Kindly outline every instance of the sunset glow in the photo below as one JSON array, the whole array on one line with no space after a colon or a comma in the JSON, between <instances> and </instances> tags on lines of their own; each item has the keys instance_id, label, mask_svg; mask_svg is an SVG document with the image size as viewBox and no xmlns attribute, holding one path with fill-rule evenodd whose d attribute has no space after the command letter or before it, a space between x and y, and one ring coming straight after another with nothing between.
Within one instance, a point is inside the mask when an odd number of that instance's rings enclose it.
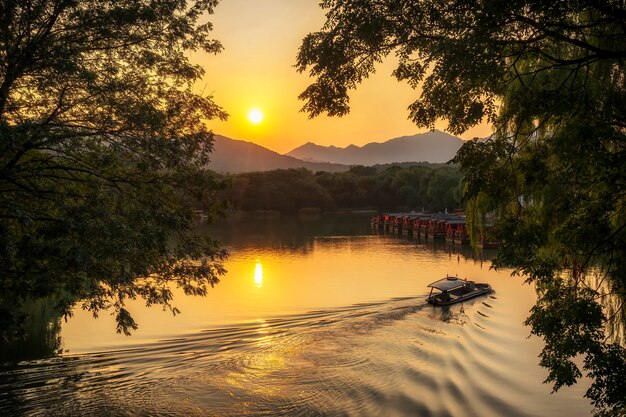
<instances>
[{"instance_id":1,"label":"sunset glow","mask_svg":"<svg viewBox=\"0 0 626 417\"><path fill-rule=\"evenodd\" d=\"M592 417L626 415L626 338L624 145L626 141L626 5L624 1L484 2L385 0L235 0L21 1L0 2L0 228L3 232L0 277L0 415L287 415Z\"/></svg>"},{"instance_id":2,"label":"sunset glow","mask_svg":"<svg viewBox=\"0 0 626 417\"><path fill-rule=\"evenodd\" d=\"M322 115L312 119L300 111L304 103L296 98L312 81L307 74L298 73L293 67L300 44L307 33L317 31L325 21L324 12L316 2L286 2L282 0L268 0L261 2L246 0L231 0L219 4L210 19L214 26L213 36L224 44L224 49L219 55L196 53L192 59L206 70L206 76L197 86L198 91L211 92L217 103L231 115L227 121L213 120L208 123L215 133L234 139L253 142L280 153L285 153L309 141L322 145L347 146L351 144L361 146L369 142L380 142L396 137L429 131L424 128L419 128L407 119L408 113L407 106L413 102L419 93L405 83L397 81L391 74L397 61L392 57L377 65L377 72L350 94L351 113L343 117L329 117ZM486 125L480 125L461 135L463 139L486 136L491 132ZM266 117L256 125L247 114L256 106ZM438 121L435 127L443 131L447 125L445 121Z\"/></svg>"}]
</instances>

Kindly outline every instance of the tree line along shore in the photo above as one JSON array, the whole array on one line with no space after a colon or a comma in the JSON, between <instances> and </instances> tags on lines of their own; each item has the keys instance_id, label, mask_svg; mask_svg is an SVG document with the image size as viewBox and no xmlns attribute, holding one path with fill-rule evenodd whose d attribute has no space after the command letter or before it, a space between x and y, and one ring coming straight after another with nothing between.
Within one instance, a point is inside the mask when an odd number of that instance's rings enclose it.
<instances>
[{"instance_id":1,"label":"tree line along shore","mask_svg":"<svg viewBox=\"0 0 626 417\"><path fill-rule=\"evenodd\" d=\"M339 173L319 172L315 173L304 168L244 173L224 177L227 184L221 195L228 203L231 210L242 211L273 211L283 213L295 213L303 211L331 211L351 209L361 210L366 209L379 211L413 209L439 211L461 208L462 204L461 176L457 167L453 165L423 163L415 165L353 166L346 172Z\"/></svg>"}]
</instances>

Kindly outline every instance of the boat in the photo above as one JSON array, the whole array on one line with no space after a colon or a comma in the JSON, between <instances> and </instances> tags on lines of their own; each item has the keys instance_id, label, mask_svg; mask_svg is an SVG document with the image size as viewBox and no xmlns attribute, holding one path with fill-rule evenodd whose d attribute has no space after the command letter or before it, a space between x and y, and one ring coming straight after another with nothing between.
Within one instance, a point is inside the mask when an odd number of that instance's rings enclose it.
<instances>
[{"instance_id":1,"label":"boat","mask_svg":"<svg viewBox=\"0 0 626 417\"><path fill-rule=\"evenodd\" d=\"M474 297L485 294L491 291L491 285L486 283L478 283L461 279L455 276L449 276L432 283L427 286L431 288L430 293L426 301L431 304L438 306L445 306L461 302ZM440 292L433 293L436 288Z\"/></svg>"}]
</instances>

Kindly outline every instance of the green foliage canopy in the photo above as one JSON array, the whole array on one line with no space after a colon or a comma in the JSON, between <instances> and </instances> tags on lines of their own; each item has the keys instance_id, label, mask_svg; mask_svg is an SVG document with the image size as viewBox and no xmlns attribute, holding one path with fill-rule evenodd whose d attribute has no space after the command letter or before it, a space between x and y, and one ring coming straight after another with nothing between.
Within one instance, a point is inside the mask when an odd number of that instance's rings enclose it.
<instances>
[{"instance_id":1,"label":"green foliage canopy","mask_svg":"<svg viewBox=\"0 0 626 417\"><path fill-rule=\"evenodd\" d=\"M574 383L585 372L595 381L587 393L600 415L623 415L626 411L626 351L623 346L626 291L626 77L626 5L618 0L569 1L361 0L325 0L321 5L328 10L324 29L306 36L298 54L297 68L314 76L316 81L300 95L308 114L343 115L349 111L349 91L374 71L376 63L393 52L400 61L393 75L421 91L419 99L409 106L409 118L420 126L432 128L439 118L449 121L449 130L458 135L485 118L491 122L496 133L489 141L474 140L463 146L455 158L464 176L466 198L473 229L493 224L493 233L502 243L494 267L512 266L537 286L538 300L527 321L533 332L545 340L540 363L549 369L548 381L556 388ZM584 361L582 371L573 359L581 355Z\"/></svg>"},{"instance_id":2,"label":"green foliage canopy","mask_svg":"<svg viewBox=\"0 0 626 417\"><path fill-rule=\"evenodd\" d=\"M274 210L286 213L293 213L305 208L317 208L323 211L338 209L419 210L443 211L461 207L461 174L456 166L441 166L431 167L418 165L405 167L393 166L385 169L378 167L352 166L348 172L340 173L319 172L315 174L305 169L276 170L265 172L242 173L229 178L231 186L221 194L235 209L247 211L262 210Z\"/></svg>"},{"instance_id":3,"label":"green foliage canopy","mask_svg":"<svg viewBox=\"0 0 626 417\"><path fill-rule=\"evenodd\" d=\"M189 294L205 294L223 272L220 261L225 255L212 240L194 236L190 205L203 203L213 216L219 207L212 195L222 185L205 170L212 147L212 136L204 121L227 116L210 98L193 93L192 86L204 71L188 61L187 53L198 49L217 54L222 46L210 37L211 24L199 22L203 15L212 13L217 1L143 0L24 0L0 2L0 264L0 337L14 338L19 332L21 306L26 300L54 296L64 314L76 300L83 300L83 307L95 313L111 308L117 316L118 331L126 333L137 326L124 305L128 299L143 298L148 305L159 304L174 311L170 282L175 282Z\"/></svg>"}]
</instances>

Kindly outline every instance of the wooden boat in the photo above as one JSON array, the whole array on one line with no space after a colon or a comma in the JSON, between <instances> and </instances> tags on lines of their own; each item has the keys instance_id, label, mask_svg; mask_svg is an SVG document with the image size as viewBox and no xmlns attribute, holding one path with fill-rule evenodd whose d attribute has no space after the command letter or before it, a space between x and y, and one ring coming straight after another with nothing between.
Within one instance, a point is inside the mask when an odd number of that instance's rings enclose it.
<instances>
[{"instance_id":1,"label":"wooden boat","mask_svg":"<svg viewBox=\"0 0 626 417\"><path fill-rule=\"evenodd\" d=\"M473 281L467 281L454 276L450 276L434 282L428 285L431 289L430 293L426 301L431 304L438 306L445 306L464 301L477 296L485 294L491 291L491 285L484 283L476 283ZM439 292L432 294L436 288Z\"/></svg>"}]
</instances>

